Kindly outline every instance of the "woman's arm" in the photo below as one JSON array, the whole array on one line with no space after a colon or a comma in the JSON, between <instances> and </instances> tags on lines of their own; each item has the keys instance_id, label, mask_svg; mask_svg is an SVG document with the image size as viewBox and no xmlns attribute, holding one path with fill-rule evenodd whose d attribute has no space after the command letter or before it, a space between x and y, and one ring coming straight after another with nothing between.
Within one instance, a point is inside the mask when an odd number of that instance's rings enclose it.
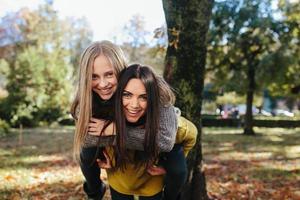
<instances>
[{"instance_id":1,"label":"woman's arm","mask_svg":"<svg viewBox=\"0 0 300 200\"><path fill-rule=\"evenodd\" d=\"M198 132L197 127L190 121L183 117L179 117L178 122L178 129L176 137L176 144L182 144L183 146L184 155L187 156L189 152L194 146L195 145Z\"/></svg>"},{"instance_id":2,"label":"woman's arm","mask_svg":"<svg viewBox=\"0 0 300 200\"><path fill-rule=\"evenodd\" d=\"M177 117L173 106L160 106L160 113L159 130L157 134L157 140L158 150L161 152L167 152L171 151L174 145L176 136L177 128ZM128 149L142 150L143 151L144 150L144 146L145 130L137 127L127 127L126 140L125 142Z\"/></svg>"},{"instance_id":3,"label":"woman's arm","mask_svg":"<svg viewBox=\"0 0 300 200\"><path fill-rule=\"evenodd\" d=\"M107 125L108 126L105 125L106 121L104 120L93 118L92 117L88 125L88 132L85 138L83 145L83 147L90 147L97 146L102 147L114 145L115 141L115 124L112 122ZM104 127L106 127L102 134L101 132Z\"/></svg>"}]
</instances>

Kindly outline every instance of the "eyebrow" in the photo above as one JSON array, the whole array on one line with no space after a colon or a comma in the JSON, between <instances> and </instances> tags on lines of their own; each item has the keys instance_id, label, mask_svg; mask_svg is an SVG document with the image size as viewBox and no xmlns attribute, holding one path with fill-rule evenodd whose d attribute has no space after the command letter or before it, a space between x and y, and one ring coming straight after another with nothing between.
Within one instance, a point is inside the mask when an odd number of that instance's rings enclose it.
<instances>
[{"instance_id":1,"label":"eyebrow","mask_svg":"<svg viewBox=\"0 0 300 200\"><path fill-rule=\"evenodd\" d=\"M132 93L131 92L124 89L123 92L123 93L126 92L124 93L134 94ZM147 93L142 93L144 94L140 94L139 96L147 96Z\"/></svg>"},{"instance_id":2,"label":"eyebrow","mask_svg":"<svg viewBox=\"0 0 300 200\"><path fill-rule=\"evenodd\" d=\"M123 93L126 92L124 93L128 93L132 94L132 93L124 89L123 92Z\"/></svg>"},{"instance_id":3,"label":"eyebrow","mask_svg":"<svg viewBox=\"0 0 300 200\"><path fill-rule=\"evenodd\" d=\"M104 74L114 73L114 71L113 70L109 70L109 71L104 72ZM100 76L96 73L92 73L92 75L96 76Z\"/></svg>"},{"instance_id":4,"label":"eyebrow","mask_svg":"<svg viewBox=\"0 0 300 200\"><path fill-rule=\"evenodd\" d=\"M110 71L106 71L104 74L110 73L114 73L114 71L112 70L108 70Z\"/></svg>"}]
</instances>

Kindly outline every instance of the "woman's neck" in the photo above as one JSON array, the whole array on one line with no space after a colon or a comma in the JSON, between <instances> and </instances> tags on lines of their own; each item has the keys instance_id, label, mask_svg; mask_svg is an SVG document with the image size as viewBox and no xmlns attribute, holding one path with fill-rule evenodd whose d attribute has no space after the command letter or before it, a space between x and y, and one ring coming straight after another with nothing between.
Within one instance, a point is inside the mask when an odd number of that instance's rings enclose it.
<instances>
[{"instance_id":1,"label":"woman's neck","mask_svg":"<svg viewBox=\"0 0 300 200\"><path fill-rule=\"evenodd\" d=\"M137 122L128 122L126 119L126 124L129 126L137 127L138 126L144 126L146 122L146 116L142 116Z\"/></svg>"},{"instance_id":2,"label":"woman's neck","mask_svg":"<svg viewBox=\"0 0 300 200\"><path fill-rule=\"evenodd\" d=\"M103 100L96 92L92 91L92 96L94 100L102 102L102 103L113 102L114 98L115 95L111 95L113 96L109 99L105 100Z\"/></svg>"}]
</instances>

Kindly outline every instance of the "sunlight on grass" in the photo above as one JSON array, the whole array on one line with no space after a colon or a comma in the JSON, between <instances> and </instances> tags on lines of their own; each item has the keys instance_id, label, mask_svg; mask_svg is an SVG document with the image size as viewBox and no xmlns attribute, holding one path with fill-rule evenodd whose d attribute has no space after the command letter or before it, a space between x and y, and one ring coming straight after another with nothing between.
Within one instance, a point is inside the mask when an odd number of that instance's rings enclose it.
<instances>
[{"instance_id":1,"label":"sunlight on grass","mask_svg":"<svg viewBox=\"0 0 300 200\"><path fill-rule=\"evenodd\" d=\"M280 142L284 141L284 139L278 135L271 135L269 136L264 136L267 138L271 141L274 142Z\"/></svg>"},{"instance_id":2,"label":"sunlight on grass","mask_svg":"<svg viewBox=\"0 0 300 200\"><path fill-rule=\"evenodd\" d=\"M56 134L71 133L75 130L74 126L64 126L63 128L59 127L41 127L33 128L23 129L23 133L26 134L36 133L41 134ZM20 130L21 129L15 128L10 129L10 131L11 133L18 134Z\"/></svg>"},{"instance_id":3,"label":"sunlight on grass","mask_svg":"<svg viewBox=\"0 0 300 200\"><path fill-rule=\"evenodd\" d=\"M291 135L295 134L300 133L300 128L289 128L291 129L283 128L268 128L258 127L254 127L254 131L257 132L263 133L265 135L271 134L272 135L277 134L281 135L282 134L288 135L289 134L293 134Z\"/></svg>"},{"instance_id":4,"label":"sunlight on grass","mask_svg":"<svg viewBox=\"0 0 300 200\"><path fill-rule=\"evenodd\" d=\"M261 170L267 169L270 170L274 169L275 170L292 171L296 172L298 170L300 173L300 159L295 159L297 160L292 160L287 162L286 160L279 160L263 161L257 164L258 168L259 166ZM300 175L299 173L298 175Z\"/></svg>"},{"instance_id":5,"label":"sunlight on grass","mask_svg":"<svg viewBox=\"0 0 300 200\"><path fill-rule=\"evenodd\" d=\"M268 181L276 179L282 179L283 177L288 180L296 180L297 176L299 176L300 175L299 173L295 173L291 171L287 170L271 168L259 168L251 170L251 173L253 177L259 179L259 180L263 180Z\"/></svg>"},{"instance_id":6,"label":"sunlight on grass","mask_svg":"<svg viewBox=\"0 0 300 200\"><path fill-rule=\"evenodd\" d=\"M236 129L223 127L221 128L205 128L207 127L203 128L203 134L211 134L209 135L213 134L211 135L216 134L225 134L223 133L230 134L240 134L244 131L241 129Z\"/></svg>"},{"instance_id":7,"label":"sunlight on grass","mask_svg":"<svg viewBox=\"0 0 300 200\"><path fill-rule=\"evenodd\" d=\"M14 153L10 150L2 149L0 147L0 156L10 156Z\"/></svg>"},{"instance_id":8,"label":"sunlight on grass","mask_svg":"<svg viewBox=\"0 0 300 200\"><path fill-rule=\"evenodd\" d=\"M40 167L45 165L52 164L56 163L60 161L64 161L66 158L65 156L57 155L50 155L48 156L44 155L41 155L37 156L18 156L7 158L4 160L6 161L1 164L0 165L2 169L6 167L6 168L15 167L21 168L36 167Z\"/></svg>"},{"instance_id":9,"label":"sunlight on grass","mask_svg":"<svg viewBox=\"0 0 300 200\"><path fill-rule=\"evenodd\" d=\"M288 158L295 158L299 157L300 153L300 145L296 145L298 146L293 146L283 147L283 150Z\"/></svg>"},{"instance_id":10,"label":"sunlight on grass","mask_svg":"<svg viewBox=\"0 0 300 200\"><path fill-rule=\"evenodd\" d=\"M237 160L247 161L255 159L269 159L272 155L272 153L270 152L259 152L255 153L239 152L232 152L228 153L223 153L219 155L219 159L222 160L234 159Z\"/></svg>"},{"instance_id":11,"label":"sunlight on grass","mask_svg":"<svg viewBox=\"0 0 300 200\"><path fill-rule=\"evenodd\" d=\"M65 158L60 156L41 156L20 158L13 162L7 164L11 167L8 167L0 169L0 181L7 183L0 186L0 190L6 189L12 189L18 187L18 189L25 189L26 187L43 183L47 183L49 184L60 181L66 181L77 182L82 181L82 177L78 166ZM35 166L28 167L33 164Z\"/></svg>"}]
</instances>

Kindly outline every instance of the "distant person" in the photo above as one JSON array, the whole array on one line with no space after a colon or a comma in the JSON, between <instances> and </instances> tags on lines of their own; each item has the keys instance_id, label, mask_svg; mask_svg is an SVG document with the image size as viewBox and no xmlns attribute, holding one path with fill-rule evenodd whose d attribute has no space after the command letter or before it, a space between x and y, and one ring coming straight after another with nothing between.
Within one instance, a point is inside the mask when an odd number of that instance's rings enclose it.
<instances>
[{"instance_id":1,"label":"distant person","mask_svg":"<svg viewBox=\"0 0 300 200\"><path fill-rule=\"evenodd\" d=\"M232 109L232 117L235 119L239 119L240 115L239 117L239 110L237 106L234 106Z\"/></svg>"},{"instance_id":2,"label":"distant person","mask_svg":"<svg viewBox=\"0 0 300 200\"><path fill-rule=\"evenodd\" d=\"M223 119L227 119L228 118L228 114L229 114L227 110L223 110L221 113L222 120Z\"/></svg>"},{"instance_id":3,"label":"distant person","mask_svg":"<svg viewBox=\"0 0 300 200\"><path fill-rule=\"evenodd\" d=\"M223 106L220 104L218 104L217 107L218 114L221 115L221 114L223 110Z\"/></svg>"}]
</instances>

